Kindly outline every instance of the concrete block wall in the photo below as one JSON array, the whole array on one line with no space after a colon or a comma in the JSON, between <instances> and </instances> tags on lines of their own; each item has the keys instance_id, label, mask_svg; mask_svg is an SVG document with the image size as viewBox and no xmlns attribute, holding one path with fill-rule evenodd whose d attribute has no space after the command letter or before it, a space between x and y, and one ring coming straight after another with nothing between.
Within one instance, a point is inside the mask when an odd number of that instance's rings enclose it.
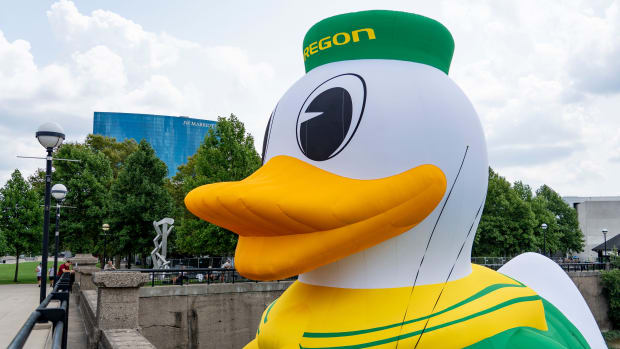
<instances>
[{"instance_id":1,"label":"concrete block wall","mask_svg":"<svg viewBox=\"0 0 620 349\"><path fill-rule=\"evenodd\" d=\"M96 272L92 277L92 284L96 286L96 290L85 290L80 287L78 300L80 310L83 316L87 340L87 349L154 349L155 347L140 333L138 320L139 294L140 287L148 281L148 275L137 272Z\"/></svg>"},{"instance_id":2,"label":"concrete block wall","mask_svg":"<svg viewBox=\"0 0 620 349\"><path fill-rule=\"evenodd\" d=\"M141 333L159 349L234 348L241 348L255 337L259 320L266 307L278 297L293 282L263 282L259 283L211 284L180 286L142 287L140 291L140 310L139 318Z\"/></svg>"},{"instance_id":3,"label":"concrete block wall","mask_svg":"<svg viewBox=\"0 0 620 349\"><path fill-rule=\"evenodd\" d=\"M571 272L567 274L575 284L581 293L589 307L599 327L603 331L607 331L612 329L612 324L608 316L609 308L609 301L603 293L602 281L599 271L589 271L587 272Z\"/></svg>"}]
</instances>

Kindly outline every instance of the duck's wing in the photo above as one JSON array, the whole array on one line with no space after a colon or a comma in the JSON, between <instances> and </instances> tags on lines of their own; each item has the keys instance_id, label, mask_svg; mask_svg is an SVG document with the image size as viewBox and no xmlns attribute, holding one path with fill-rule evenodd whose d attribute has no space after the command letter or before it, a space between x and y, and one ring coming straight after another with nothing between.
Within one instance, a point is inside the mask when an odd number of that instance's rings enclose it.
<instances>
[{"instance_id":1,"label":"duck's wing","mask_svg":"<svg viewBox=\"0 0 620 349\"><path fill-rule=\"evenodd\" d=\"M593 349L602 348L607 348L598 326L590 310L583 297L573 282L557 263L540 254L528 252L514 258L497 271L523 283L534 290L542 297L555 306L579 331Z\"/></svg>"}]
</instances>

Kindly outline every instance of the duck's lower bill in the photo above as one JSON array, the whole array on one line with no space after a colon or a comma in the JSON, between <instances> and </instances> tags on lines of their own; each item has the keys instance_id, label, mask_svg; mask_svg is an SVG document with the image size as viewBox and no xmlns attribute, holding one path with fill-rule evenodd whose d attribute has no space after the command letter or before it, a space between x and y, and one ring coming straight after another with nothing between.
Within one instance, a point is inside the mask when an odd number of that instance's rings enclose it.
<instances>
[{"instance_id":1,"label":"duck's lower bill","mask_svg":"<svg viewBox=\"0 0 620 349\"><path fill-rule=\"evenodd\" d=\"M336 175L289 156L278 156L273 158L252 175L242 181L212 184L199 187L190 192L185 199L186 207L196 216L230 230L239 235L235 261L236 268L244 276L258 280L272 280L298 275L365 249L409 230L426 218L438 206L446 191L446 177L439 167L428 164L422 165L393 176L370 180L352 179Z\"/></svg>"}]
</instances>

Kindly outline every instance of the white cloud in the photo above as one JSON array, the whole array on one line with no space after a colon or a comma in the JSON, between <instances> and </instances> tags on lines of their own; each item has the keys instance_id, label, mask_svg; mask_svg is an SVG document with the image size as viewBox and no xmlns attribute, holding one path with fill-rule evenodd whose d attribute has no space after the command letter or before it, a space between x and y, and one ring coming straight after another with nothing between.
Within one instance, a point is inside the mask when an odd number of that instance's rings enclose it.
<instances>
[{"instance_id":1,"label":"white cloud","mask_svg":"<svg viewBox=\"0 0 620 349\"><path fill-rule=\"evenodd\" d=\"M439 19L453 34L457 46L450 74L466 93L479 113L487 137L491 166L511 180L521 179L535 187L545 182L563 194L592 195L620 195L620 186L613 174L620 171L620 118L616 118L620 96L620 0L542 2L538 1L500 2L488 0L471 2L441 2L433 14L421 13ZM60 52L51 63L37 65L30 44L24 40L8 40L0 30L0 140L10 147L0 147L0 158L8 159L0 170L0 184L12 169L25 163L14 162L14 155L41 152L32 134L38 123L53 119L64 125L70 139L81 138L91 130L93 111L139 112L203 117L211 119L234 112L243 120L259 146L268 116L283 91L303 73L282 75L283 55L252 52L257 56L270 58L268 62L257 61L247 48L238 45L203 44L147 28L119 14L104 9L83 14L72 1L60 0L50 6L46 14ZM283 34L275 17L273 24L265 23L260 35L274 39ZM280 15L293 11L304 26L319 12L301 13L293 6L282 8ZM297 52L300 39L295 42L282 42L275 46L282 52ZM411 7L410 3L386 1L386 7L401 8ZM225 39L226 34L206 31L205 35L214 34ZM303 32L304 28L290 28L294 32Z\"/></svg>"},{"instance_id":2,"label":"white cloud","mask_svg":"<svg viewBox=\"0 0 620 349\"><path fill-rule=\"evenodd\" d=\"M253 61L243 48L228 46L204 46L166 34L147 31L140 25L113 12L95 9L90 15L81 13L72 1L62 0L52 4L46 14L58 42L68 54L52 64L36 66L29 42L22 40L8 41L0 30L0 126L4 130L0 141L13 145L0 148L0 158L8 159L0 171L0 183L4 182L14 167L26 168L26 173L32 172L39 164L22 160L14 161L16 154L24 155L41 153L39 146L31 135L37 124L50 120L58 121L80 139L91 131L93 111L114 111L194 116L214 119L220 115L236 112L254 134L260 134L273 102L260 97L269 90L270 85L262 83L274 77L274 70L269 64ZM15 131L23 133L15 139Z\"/></svg>"},{"instance_id":3,"label":"white cloud","mask_svg":"<svg viewBox=\"0 0 620 349\"><path fill-rule=\"evenodd\" d=\"M25 95L30 95L36 88L36 83L38 70L33 61L33 57L30 51L30 45L27 41L21 40L17 40L10 42L5 38L4 34L0 30L0 97L1 95L0 104L4 101L20 98Z\"/></svg>"},{"instance_id":4,"label":"white cloud","mask_svg":"<svg viewBox=\"0 0 620 349\"><path fill-rule=\"evenodd\" d=\"M618 149L604 135L611 133L617 134L620 124L611 114L618 106L620 87L620 21L618 1L602 1L596 2L553 2L523 1L510 3L489 1L472 3L444 3L444 12L447 17L447 25L455 35L456 52L451 75L470 97L480 116L487 136L490 165L511 180L521 179L535 187L545 183L564 194L599 195L612 195L620 193L620 187L608 174L620 170L618 163L611 162Z\"/></svg>"}]
</instances>

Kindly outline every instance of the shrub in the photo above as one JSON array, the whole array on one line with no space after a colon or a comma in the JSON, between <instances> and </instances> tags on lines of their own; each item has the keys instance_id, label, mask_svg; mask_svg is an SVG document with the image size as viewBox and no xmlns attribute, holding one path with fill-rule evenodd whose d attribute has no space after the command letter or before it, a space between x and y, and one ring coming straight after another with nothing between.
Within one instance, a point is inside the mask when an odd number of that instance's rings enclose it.
<instances>
[{"instance_id":1,"label":"shrub","mask_svg":"<svg viewBox=\"0 0 620 349\"><path fill-rule=\"evenodd\" d=\"M609 300L609 317L613 324L614 328L620 329L620 269L615 269L608 271L602 272L603 290Z\"/></svg>"}]
</instances>

